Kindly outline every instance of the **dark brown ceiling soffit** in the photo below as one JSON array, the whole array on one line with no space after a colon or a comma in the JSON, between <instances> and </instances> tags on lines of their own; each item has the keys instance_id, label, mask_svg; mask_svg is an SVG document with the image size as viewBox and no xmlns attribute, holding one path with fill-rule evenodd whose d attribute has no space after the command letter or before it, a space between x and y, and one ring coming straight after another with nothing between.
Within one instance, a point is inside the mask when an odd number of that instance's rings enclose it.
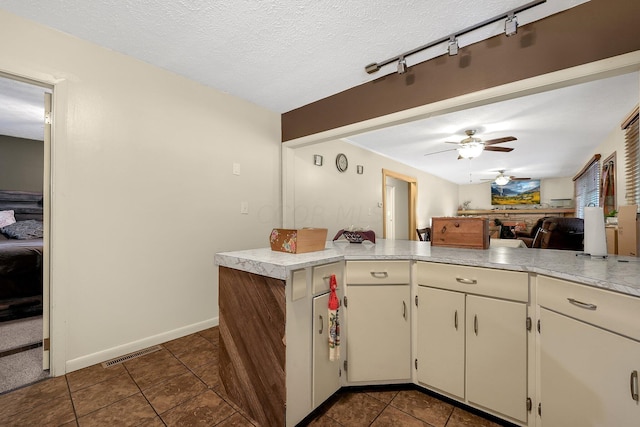
<instances>
[{"instance_id":1,"label":"dark brown ceiling soffit","mask_svg":"<svg viewBox=\"0 0 640 427\"><path fill-rule=\"evenodd\" d=\"M640 0L592 0L583 4L519 28L517 34L508 38L501 35L461 48L457 56L445 55L411 66L405 74L390 74L283 114L281 120L283 142L412 108L541 75L640 50L640 27L637 23L637 18L640 14Z\"/></svg>"}]
</instances>

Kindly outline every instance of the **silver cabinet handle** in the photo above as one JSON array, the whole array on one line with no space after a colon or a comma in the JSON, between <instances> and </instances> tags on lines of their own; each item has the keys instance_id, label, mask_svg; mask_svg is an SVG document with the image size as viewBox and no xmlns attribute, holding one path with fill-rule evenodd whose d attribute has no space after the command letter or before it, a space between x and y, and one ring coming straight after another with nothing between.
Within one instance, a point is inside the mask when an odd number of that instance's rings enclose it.
<instances>
[{"instance_id":1,"label":"silver cabinet handle","mask_svg":"<svg viewBox=\"0 0 640 427\"><path fill-rule=\"evenodd\" d=\"M477 315L474 315L474 332L477 337L478 334L478 320Z\"/></svg>"},{"instance_id":2,"label":"silver cabinet handle","mask_svg":"<svg viewBox=\"0 0 640 427\"><path fill-rule=\"evenodd\" d=\"M475 279L460 278L456 277L456 281L463 284L477 284L477 280Z\"/></svg>"},{"instance_id":3,"label":"silver cabinet handle","mask_svg":"<svg viewBox=\"0 0 640 427\"><path fill-rule=\"evenodd\" d=\"M404 300L402 303L403 304L403 308L402 315L405 320L406 320L407 316L406 318L406 304Z\"/></svg>"},{"instance_id":4,"label":"silver cabinet handle","mask_svg":"<svg viewBox=\"0 0 640 427\"><path fill-rule=\"evenodd\" d=\"M323 329L324 323L322 315L319 315L320 326L319 333L320 335L323 334Z\"/></svg>"},{"instance_id":5,"label":"silver cabinet handle","mask_svg":"<svg viewBox=\"0 0 640 427\"><path fill-rule=\"evenodd\" d=\"M377 272L371 271L370 274L372 277L380 279L383 279L388 277L388 273L386 272Z\"/></svg>"},{"instance_id":6,"label":"silver cabinet handle","mask_svg":"<svg viewBox=\"0 0 640 427\"><path fill-rule=\"evenodd\" d=\"M639 371L635 370L631 373L630 378L630 382L631 396L633 400L637 402L639 401L638 386L638 372Z\"/></svg>"},{"instance_id":7,"label":"silver cabinet handle","mask_svg":"<svg viewBox=\"0 0 640 427\"><path fill-rule=\"evenodd\" d=\"M582 302L578 300L576 300L572 298L567 298L568 301L572 304L578 307L585 309L591 310L595 310L597 309L597 305L589 303Z\"/></svg>"},{"instance_id":8,"label":"silver cabinet handle","mask_svg":"<svg viewBox=\"0 0 640 427\"><path fill-rule=\"evenodd\" d=\"M454 326L457 331L458 329L458 311L456 310L454 314Z\"/></svg>"}]
</instances>

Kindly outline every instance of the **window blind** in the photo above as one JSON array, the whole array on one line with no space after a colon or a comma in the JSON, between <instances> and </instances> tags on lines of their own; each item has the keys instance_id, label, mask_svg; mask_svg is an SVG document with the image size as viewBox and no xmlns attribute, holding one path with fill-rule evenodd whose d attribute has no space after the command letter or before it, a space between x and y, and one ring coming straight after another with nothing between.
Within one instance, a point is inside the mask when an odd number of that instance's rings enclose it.
<instances>
[{"instance_id":1,"label":"window blind","mask_svg":"<svg viewBox=\"0 0 640 427\"><path fill-rule=\"evenodd\" d=\"M599 206L600 192L600 154L596 154L574 178L576 209L576 217L580 218L584 218L584 206Z\"/></svg>"},{"instance_id":2,"label":"window blind","mask_svg":"<svg viewBox=\"0 0 640 427\"><path fill-rule=\"evenodd\" d=\"M626 204L631 205L640 204L640 153L639 130L639 109L637 106L629 117L622 123L622 129L625 130L625 162Z\"/></svg>"}]
</instances>

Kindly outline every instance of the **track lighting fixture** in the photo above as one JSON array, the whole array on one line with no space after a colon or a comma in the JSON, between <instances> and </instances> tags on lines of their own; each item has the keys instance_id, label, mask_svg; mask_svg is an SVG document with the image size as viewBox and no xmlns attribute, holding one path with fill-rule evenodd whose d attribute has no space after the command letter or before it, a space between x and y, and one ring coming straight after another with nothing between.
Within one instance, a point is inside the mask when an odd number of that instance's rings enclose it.
<instances>
[{"instance_id":1,"label":"track lighting fixture","mask_svg":"<svg viewBox=\"0 0 640 427\"><path fill-rule=\"evenodd\" d=\"M407 68L406 61L404 57L400 57L398 61L397 72L399 74L403 74L405 73Z\"/></svg>"},{"instance_id":2,"label":"track lighting fixture","mask_svg":"<svg viewBox=\"0 0 640 427\"><path fill-rule=\"evenodd\" d=\"M505 35L508 37L516 34L518 25L517 20L517 16L513 13L509 15L509 16L505 21Z\"/></svg>"},{"instance_id":3,"label":"track lighting fixture","mask_svg":"<svg viewBox=\"0 0 640 427\"><path fill-rule=\"evenodd\" d=\"M451 37L448 44L448 52L449 56L454 56L458 54L459 46L457 37L453 36L451 36Z\"/></svg>"},{"instance_id":4,"label":"track lighting fixture","mask_svg":"<svg viewBox=\"0 0 640 427\"><path fill-rule=\"evenodd\" d=\"M411 55L422 51L443 43L448 42L448 54L452 56L457 54L459 49L458 38L460 36L501 20L505 19L505 35L510 36L516 34L518 25L516 14L523 11L530 9L541 4L546 3L546 0L534 0L522 6L492 18L439 39L396 56L377 63L372 63L365 66L365 71L370 74L377 72L384 66L398 61L397 73L402 74L406 72L407 67L405 58Z\"/></svg>"}]
</instances>

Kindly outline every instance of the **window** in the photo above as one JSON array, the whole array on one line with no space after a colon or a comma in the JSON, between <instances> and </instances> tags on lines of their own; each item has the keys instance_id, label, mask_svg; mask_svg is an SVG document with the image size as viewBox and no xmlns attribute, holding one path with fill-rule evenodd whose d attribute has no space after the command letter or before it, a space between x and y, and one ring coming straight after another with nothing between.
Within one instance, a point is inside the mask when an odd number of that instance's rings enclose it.
<instances>
[{"instance_id":1,"label":"window","mask_svg":"<svg viewBox=\"0 0 640 427\"><path fill-rule=\"evenodd\" d=\"M625 175L626 191L626 204L631 205L640 204L640 153L639 130L639 109L637 106L635 109L623 123L622 128L625 132L625 165L626 171Z\"/></svg>"},{"instance_id":2,"label":"window","mask_svg":"<svg viewBox=\"0 0 640 427\"><path fill-rule=\"evenodd\" d=\"M580 218L584 218L584 206L599 206L600 192L600 154L596 154L574 178L576 209L576 217Z\"/></svg>"}]
</instances>

